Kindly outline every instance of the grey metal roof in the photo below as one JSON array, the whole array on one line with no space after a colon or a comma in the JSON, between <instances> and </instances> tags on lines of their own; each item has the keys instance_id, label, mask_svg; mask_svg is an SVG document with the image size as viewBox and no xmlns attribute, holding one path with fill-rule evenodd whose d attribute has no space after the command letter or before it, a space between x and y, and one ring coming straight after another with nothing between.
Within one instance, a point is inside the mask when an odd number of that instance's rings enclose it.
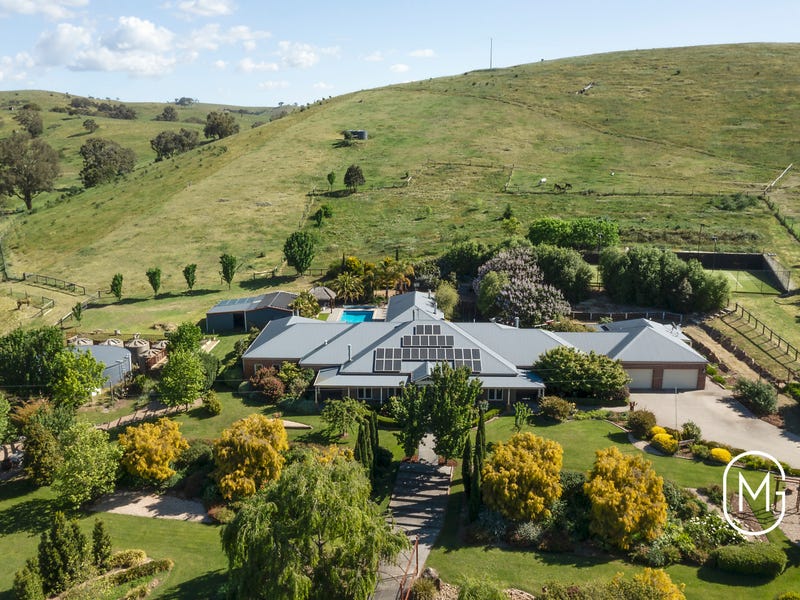
<instances>
[{"instance_id":1,"label":"grey metal roof","mask_svg":"<svg viewBox=\"0 0 800 600\"><path fill-rule=\"evenodd\" d=\"M335 336L331 335L328 339L328 343L318 347L312 352L304 356L300 362L301 366L316 365L343 365L348 362L348 344L352 362L369 353L369 368L365 368L362 372L372 372L371 348L393 332L398 324L378 321L371 322L349 323L340 322L348 327Z\"/></svg>"},{"instance_id":2,"label":"grey metal roof","mask_svg":"<svg viewBox=\"0 0 800 600\"><path fill-rule=\"evenodd\" d=\"M496 323L487 323L458 323L458 327L474 337L503 357L518 368L529 368L538 358L541 354L553 348L572 345L557 334L543 329L522 329Z\"/></svg>"},{"instance_id":3,"label":"grey metal roof","mask_svg":"<svg viewBox=\"0 0 800 600\"><path fill-rule=\"evenodd\" d=\"M288 305L296 299L297 295L289 292L278 291L250 297L221 300L217 304L207 311L207 314L220 314L238 312L247 312L267 308L272 308L287 311L291 311Z\"/></svg>"},{"instance_id":4,"label":"grey metal roof","mask_svg":"<svg viewBox=\"0 0 800 600\"><path fill-rule=\"evenodd\" d=\"M392 296L389 300L386 311L386 321L410 321L414 319L444 319L443 313L436 308L436 303L434 298L426 293L418 292L408 292L408 293Z\"/></svg>"},{"instance_id":5,"label":"grey metal roof","mask_svg":"<svg viewBox=\"0 0 800 600\"><path fill-rule=\"evenodd\" d=\"M604 354L613 358L624 345L629 338L630 334L629 332L593 332L561 332L557 334L567 343L571 346L587 353L593 351L599 354Z\"/></svg>"},{"instance_id":6,"label":"grey metal roof","mask_svg":"<svg viewBox=\"0 0 800 600\"><path fill-rule=\"evenodd\" d=\"M270 321L243 355L247 359L269 359L274 358L299 360L352 326L351 324L339 322L327 322L295 316Z\"/></svg>"},{"instance_id":7,"label":"grey metal roof","mask_svg":"<svg viewBox=\"0 0 800 600\"><path fill-rule=\"evenodd\" d=\"M377 388L378 387L401 387L408 383L408 376L402 374L392 373L380 375L362 375L350 376L340 374L337 367L328 368L320 370L314 382L313 386L324 388L365 387Z\"/></svg>"},{"instance_id":8,"label":"grey metal roof","mask_svg":"<svg viewBox=\"0 0 800 600\"><path fill-rule=\"evenodd\" d=\"M690 340L686 335L682 333L680 326L675 324L667 325L643 318L638 318L606 323L600 325L601 329L605 331L627 331L638 330L644 327L652 328L677 337L688 344Z\"/></svg>"},{"instance_id":9,"label":"grey metal roof","mask_svg":"<svg viewBox=\"0 0 800 600\"><path fill-rule=\"evenodd\" d=\"M617 359L627 363L637 362L690 363L706 363L707 361L704 357L688 345L681 341L677 335L672 335L659 328L646 327L636 332L630 332L629 337L611 358Z\"/></svg>"}]
</instances>

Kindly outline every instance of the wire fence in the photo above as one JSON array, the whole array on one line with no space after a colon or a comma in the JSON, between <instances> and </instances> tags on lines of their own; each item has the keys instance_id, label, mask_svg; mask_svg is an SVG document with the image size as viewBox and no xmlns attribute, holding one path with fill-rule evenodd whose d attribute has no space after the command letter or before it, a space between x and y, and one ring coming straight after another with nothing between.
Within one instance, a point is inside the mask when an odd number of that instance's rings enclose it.
<instances>
[{"instance_id":1,"label":"wire fence","mask_svg":"<svg viewBox=\"0 0 800 600\"><path fill-rule=\"evenodd\" d=\"M782 337L757 317L753 313L736 303L733 311L735 315L742 314L740 315L748 321L746 322L757 331L760 329L762 335L766 336L769 335L769 341L775 344L778 350L783 349L788 356L793 355L796 362L798 359L799 353L798 349Z\"/></svg>"},{"instance_id":2,"label":"wire fence","mask_svg":"<svg viewBox=\"0 0 800 600\"><path fill-rule=\"evenodd\" d=\"M35 273L24 272L23 275L23 280L27 282L32 282L37 284L55 288L76 295L86 295L86 290L84 286L57 278Z\"/></svg>"}]
</instances>

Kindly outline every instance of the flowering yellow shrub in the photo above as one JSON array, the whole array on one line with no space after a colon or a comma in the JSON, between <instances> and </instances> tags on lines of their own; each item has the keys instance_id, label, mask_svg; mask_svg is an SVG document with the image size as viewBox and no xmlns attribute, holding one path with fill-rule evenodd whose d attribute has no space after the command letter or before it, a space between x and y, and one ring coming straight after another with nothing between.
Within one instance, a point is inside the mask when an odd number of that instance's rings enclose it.
<instances>
[{"instance_id":1,"label":"flowering yellow shrub","mask_svg":"<svg viewBox=\"0 0 800 600\"><path fill-rule=\"evenodd\" d=\"M671 455L675 453L679 446L678 441L676 440L670 435L666 433L657 433L652 438L651 443L664 453Z\"/></svg>"},{"instance_id":2,"label":"flowering yellow shrub","mask_svg":"<svg viewBox=\"0 0 800 600\"><path fill-rule=\"evenodd\" d=\"M650 433L651 438L652 437L659 434L665 434L667 430L660 426L655 425L651 428L649 433Z\"/></svg>"},{"instance_id":3,"label":"flowering yellow shrub","mask_svg":"<svg viewBox=\"0 0 800 600\"><path fill-rule=\"evenodd\" d=\"M139 478L152 481L164 481L176 473L170 466L179 456L182 451L188 448L188 443L180 432L178 423L168 418L161 418L155 423L145 423L135 426L128 427L125 432L119 435L118 442L123 451L122 466L132 475Z\"/></svg>"},{"instance_id":4,"label":"flowering yellow shrub","mask_svg":"<svg viewBox=\"0 0 800 600\"><path fill-rule=\"evenodd\" d=\"M684 590L685 584L675 584L663 569L654 569L647 567L640 573L635 574L631 580L625 580L622 573L618 573L611 582L611 587L616 588L624 593L625 597L650 598L657 598L663 600L685 600Z\"/></svg>"},{"instance_id":5,"label":"flowering yellow shrub","mask_svg":"<svg viewBox=\"0 0 800 600\"><path fill-rule=\"evenodd\" d=\"M732 458L731 453L727 450L723 448L713 448L710 452L710 458L716 462L726 464L730 462Z\"/></svg>"}]
</instances>

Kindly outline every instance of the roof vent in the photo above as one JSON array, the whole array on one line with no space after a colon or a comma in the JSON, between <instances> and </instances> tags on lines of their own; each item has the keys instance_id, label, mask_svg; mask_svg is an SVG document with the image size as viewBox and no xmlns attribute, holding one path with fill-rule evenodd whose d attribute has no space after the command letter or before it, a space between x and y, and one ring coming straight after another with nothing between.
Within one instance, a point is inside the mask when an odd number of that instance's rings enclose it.
<instances>
[{"instance_id":1,"label":"roof vent","mask_svg":"<svg viewBox=\"0 0 800 600\"><path fill-rule=\"evenodd\" d=\"M514 319L515 326L518 330L520 326L520 319L518 316L514 318Z\"/></svg>"}]
</instances>

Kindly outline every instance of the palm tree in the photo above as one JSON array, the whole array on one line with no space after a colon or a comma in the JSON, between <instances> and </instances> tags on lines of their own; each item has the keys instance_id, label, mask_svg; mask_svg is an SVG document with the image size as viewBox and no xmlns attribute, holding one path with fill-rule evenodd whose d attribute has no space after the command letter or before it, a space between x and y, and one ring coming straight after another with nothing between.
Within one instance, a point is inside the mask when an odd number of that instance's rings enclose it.
<instances>
[{"instance_id":1,"label":"palm tree","mask_svg":"<svg viewBox=\"0 0 800 600\"><path fill-rule=\"evenodd\" d=\"M378 280L385 289L387 301L390 288L394 288L401 292L405 291L411 284L410 277L413 277L414 273L413 266L409 263L386 257L378 264Z\"/></svg>"},{"instance_id":2,"label":"palm tree","mask_svg":"<svg viewBox=\"0 0 800 600\"><path fill-rule=\"evenodd\" d=\"M343 272L336 277L331 283L331 288L336 292L337 296L345 302L351 302L361 297L364 292L364 286L361 278L349 272Z\"/></svg>"}]
</instances>

